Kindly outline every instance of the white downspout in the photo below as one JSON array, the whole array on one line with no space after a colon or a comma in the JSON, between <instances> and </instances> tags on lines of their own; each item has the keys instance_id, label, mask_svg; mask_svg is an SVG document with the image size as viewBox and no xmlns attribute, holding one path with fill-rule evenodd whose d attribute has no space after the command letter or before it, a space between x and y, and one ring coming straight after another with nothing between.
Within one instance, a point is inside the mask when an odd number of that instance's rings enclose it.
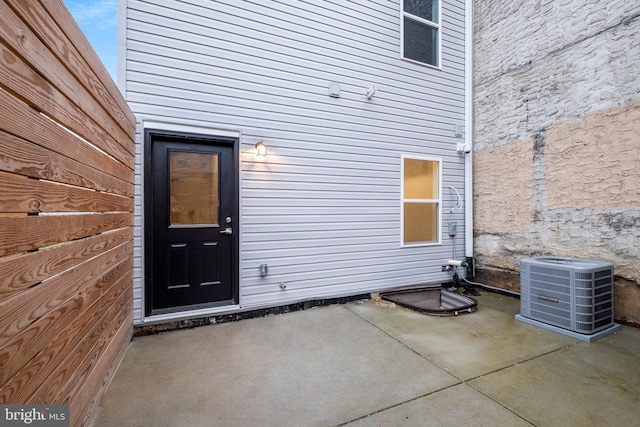
<instances>
[{"instance_id":1,"label":"white downspout","mask_svg":"<svg viewBox=\"0 0 640 427\"><path fill-rule=\"evenodd\" d=\"M473 0L466 0L465 5L465 130L464 134L465 142L465 204L465 256L472 259L474 255L473 246L473 171L472 166L473 146L473 57L474 48L473 41L474 24L473 15L474 11Z\"/></svg>"}]
</instances>

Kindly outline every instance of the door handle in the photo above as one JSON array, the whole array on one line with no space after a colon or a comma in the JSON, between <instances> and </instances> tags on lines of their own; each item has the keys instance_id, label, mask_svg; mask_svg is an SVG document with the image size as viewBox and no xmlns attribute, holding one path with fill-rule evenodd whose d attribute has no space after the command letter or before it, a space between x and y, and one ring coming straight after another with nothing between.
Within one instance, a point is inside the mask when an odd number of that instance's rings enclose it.
<instances>
[{"instance_id":1,"label":"door handle","mask_svg":"<svg viewBox=\"0 0 640 427\"><path fill-rule=\"evenodd\" d=\"M226 234L230 235L233 234L233 229L229 227L220 231L220 234Z\"/></svg>"}]
</instances>

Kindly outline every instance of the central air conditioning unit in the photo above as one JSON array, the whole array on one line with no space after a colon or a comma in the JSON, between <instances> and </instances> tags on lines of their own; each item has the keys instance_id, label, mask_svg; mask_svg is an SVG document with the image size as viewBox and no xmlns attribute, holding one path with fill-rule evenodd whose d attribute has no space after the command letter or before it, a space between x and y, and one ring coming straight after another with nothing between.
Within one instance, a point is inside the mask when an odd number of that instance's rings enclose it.
<instances>
[{"instance_id":1,"label":"central air conditioning unit","mask_svg":"<svg viewBox=\"0 0 640 427\"><path fill-rule=\"evenodd\" d=\"M518 320L568 335L586 341L591 341L618 330L620 326L614 323L614 309L613 288L614 272L612 263L569 258L547 257L524 259L520 262L521 298L520 314L515 316Z\"/></svg>"}]
</instances>

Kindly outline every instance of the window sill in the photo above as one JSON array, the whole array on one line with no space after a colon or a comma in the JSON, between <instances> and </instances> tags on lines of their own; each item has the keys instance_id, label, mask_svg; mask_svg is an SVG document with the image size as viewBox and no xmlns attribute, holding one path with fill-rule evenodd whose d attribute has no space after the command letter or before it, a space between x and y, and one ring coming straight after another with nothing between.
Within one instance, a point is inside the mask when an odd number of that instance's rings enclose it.
<instances>
[{"instance_id":1,"label":"window sill","mask_svg":"<svg viewBox=\"0 0 640 427\"><path fill-rule=\"evenodd\" d=\"M401 57L400 59L407 62L418 65L424 67L436 70L441 71L443 70L441 65L437 66L425 63L415 60L409 58Z\"/></svg>"},{"instance_id":2,"label":"window sill","mask_svg":"<svg viewBox=\"0 0 640 427\"><path fill-rule=\"evenodd\" d=\"M401 243L400 246L402 248L426 247L437 246L442 246L442 242L431 242L427 243Z\"/></svg>"}]
</instances>

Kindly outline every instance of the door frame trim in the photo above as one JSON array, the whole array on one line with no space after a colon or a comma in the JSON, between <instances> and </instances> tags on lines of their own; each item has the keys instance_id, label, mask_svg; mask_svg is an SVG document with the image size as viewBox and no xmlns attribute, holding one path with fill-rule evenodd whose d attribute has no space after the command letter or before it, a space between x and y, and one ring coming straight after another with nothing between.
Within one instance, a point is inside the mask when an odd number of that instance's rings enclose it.
<instances>
[{"instance_id":1,"label":"door frame trim","mask_svg":"<svg viewBox=\"0 0 640 427\"><path fill-rule=\"evenodd\" d=\"M142 304L141 311L143 323L174 320L229 311L237 311L240 306L240 237L241 231L240 208L240 152L240 132L224 129L208 128L187 124L142 120L141 125L141 157L143 170L141 188L142 211L141 238L143 260L141 264L142 271L141 296ZM237 220L236 224L237 230L232 237L235 250L233 256L232 272L233 304L193 310L177 310L172 313L158 315L151 312L151 297L150 286L152 278L152 261L150 256L152 240L150 234L153 226L152 217L153 198L150 190L152 182L151 145L152 138L158 136L165 136L189 139L194 142L203 141L211 141L222 142L233 148L233 173L234 179L233 200L234 210L233 215Z\"/></svg>"}]
</instances>

